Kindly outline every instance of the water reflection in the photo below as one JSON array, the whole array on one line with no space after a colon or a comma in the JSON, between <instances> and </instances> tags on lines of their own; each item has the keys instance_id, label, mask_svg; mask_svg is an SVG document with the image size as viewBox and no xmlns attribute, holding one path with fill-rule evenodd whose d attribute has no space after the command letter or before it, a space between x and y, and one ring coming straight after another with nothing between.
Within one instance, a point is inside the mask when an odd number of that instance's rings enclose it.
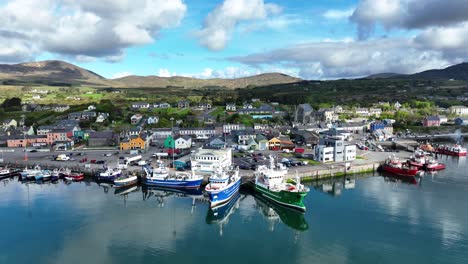
<instances>
[{"instance_id":1,"label":"water reflection","mask_svg":"<svg viewBox=\"0 0 468 264\"><path fill-rule=\"evenodd\" d=\"M271 202L259 195L254 195L255 200L257 209L260 211L265 218L268 224L268 228L272 233L275 229L276 225L280 222L291 228L295 230L302 231L308 230L309 227L307 222L305 219L304 213L284 207L275 203Z\"/></svg>"},{"instance_id":2,"label":"water reflection","mask_svg":"<svg viewBox=\"0 0 468 264\"><path fill-rule=\"evenodd\" d=\"M206 223L209 224L215 224L219 226L219 235L223 237L223 226L228 224L229 222L229 218L233 213L234 215L235 209L239 208L240 199L241 195L238 191L232 198L229 202L216 207L210 208L209 209L207 213L206 219Z\"/></svg>"}]
</instances>

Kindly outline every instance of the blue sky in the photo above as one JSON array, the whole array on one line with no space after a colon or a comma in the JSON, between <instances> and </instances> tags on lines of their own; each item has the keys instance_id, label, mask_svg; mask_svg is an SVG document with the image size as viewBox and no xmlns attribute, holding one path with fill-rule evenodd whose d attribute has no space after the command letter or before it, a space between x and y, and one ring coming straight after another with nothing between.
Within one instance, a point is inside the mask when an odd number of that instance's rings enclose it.
<instances>
[{"instance_id":1,"label":"blue sky","mask_svg":"<svg viewBox=\"0 0 468 264\"><path fill-rule=\"evenodd\" d=\"M55 59L65 60L96 72L108 78L129 75L156 75L165 76L180 75L204 78L232 78L274 71L310 79L331 79L345 77L358 77L381 72L394 72L407 73L446 66L466 60L465 48L468 42L468 0L437 1L433 0L320 0L316 1L298 0L293 1L243 0L103 0L94 2L85 0L46 0L40 1L20 0L0 1L0 62L13 63L36 60Z\"/></svg>"}]
</instances>

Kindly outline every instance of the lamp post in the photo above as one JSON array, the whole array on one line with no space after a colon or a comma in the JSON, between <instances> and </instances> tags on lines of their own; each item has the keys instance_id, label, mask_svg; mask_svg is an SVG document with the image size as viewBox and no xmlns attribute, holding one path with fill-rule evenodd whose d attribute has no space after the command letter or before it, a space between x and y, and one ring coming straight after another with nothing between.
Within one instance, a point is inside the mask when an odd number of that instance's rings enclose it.
<instances>
[{"instance_id":1,"label":"lamp post","mask_svg":"<svg viewBox=\"0 0 468 264\"><path fill-rule=\"evenodd\" d=\"M172 167L175 171L174 159L175 145L175 141L173 133L173 124L174 118L172 117L170 118L171 122L171 136L173 141L172 142L173 147L172 156Z\"/></svg>"}]
</instances>

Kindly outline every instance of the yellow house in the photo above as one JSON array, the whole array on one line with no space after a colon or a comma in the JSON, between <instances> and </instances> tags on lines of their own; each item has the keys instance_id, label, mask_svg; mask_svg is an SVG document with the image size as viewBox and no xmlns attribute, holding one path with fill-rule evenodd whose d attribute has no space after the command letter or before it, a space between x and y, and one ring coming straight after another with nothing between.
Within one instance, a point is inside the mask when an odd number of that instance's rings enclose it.
<instances>
[{"instance_id":1,"label":"yellow house","mask_svg":"<svg viewBox=\"0 0 468 264\"><path fill-rule=\"evenodd\" d=\"M137 137L132 137L124 140L120 142L120 150L124 150L141 149L146 149L147 145L147 143L145 139L140 136L135 136Z\"/></svg>"},{"instance_id":2,"label":"yellow house","mask_svg":"<svg viewBox=\"0 0 468 264\"><path fill-rule=\"evenodd\" d=\"M281 146L281 142L278 138L274 137L268 141L269 149L272 150L280 150Z\"/></svg>"}]
</instances>

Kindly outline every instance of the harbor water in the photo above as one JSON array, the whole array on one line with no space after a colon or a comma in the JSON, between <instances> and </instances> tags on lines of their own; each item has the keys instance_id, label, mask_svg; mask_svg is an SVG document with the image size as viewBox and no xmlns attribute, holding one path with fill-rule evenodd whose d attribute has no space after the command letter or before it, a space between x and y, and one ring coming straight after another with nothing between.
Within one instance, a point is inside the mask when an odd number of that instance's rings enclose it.
<instances>
[{"instance_id":1,"label":"harbor water","mask_svg":"<svg viewBox=\"0 0 468 264\"><path fill-rule=\"evenodd\" d=\"M22 183L16 177L0 181L0 263L102 263L329 263L468 263L468 165L466 157L444 157L439 160L447 165L447 169L436 174L425 175L421 180L404 182L395 178L376 175L351 176L347 179L333 179L311 184L311 191L304 201L308 209L304 215L272 204L244 190L223 208L211 211L205 197L198 192L180 193L139 187L117 190L111 186L94 182Z\"/></svg>"}]
</instances>

